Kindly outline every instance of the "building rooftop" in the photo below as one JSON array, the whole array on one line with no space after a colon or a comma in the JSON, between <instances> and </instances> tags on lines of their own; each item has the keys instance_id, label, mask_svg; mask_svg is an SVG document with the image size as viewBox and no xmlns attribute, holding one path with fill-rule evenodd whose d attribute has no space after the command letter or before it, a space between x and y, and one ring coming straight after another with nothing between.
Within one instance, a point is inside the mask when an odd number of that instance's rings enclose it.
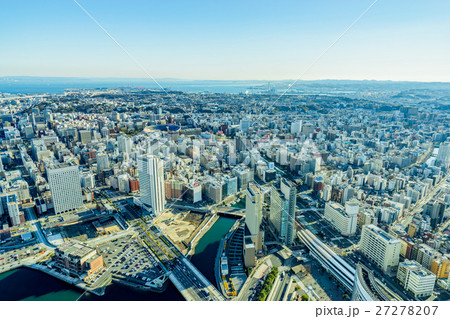
<instances>
[{"instance_id":1,"label":"building rooftop","mask_svg":"<svg viewBox=\"0 0 450 319\"><path fill-rule=\"evenodd\" d=\"M401 242L396 238L386 232L378 227L372 224L368 225L363 226L366 227L372 231L375 232L382 238L390 244L399 243Z\"/></svg>"},{"instance_id":2,"label":"building rooftop","mask_svg":"<svg viewBox=\"0 0 450 319\"><path fill-rule=\"evenodd\" d=\"M58 247L57 249L63 253L73 256L82 258L83 257L95 250L95 249L83 244L78 241L72 240L66 242L59 246Z\"/></svg>"}]
</instances>

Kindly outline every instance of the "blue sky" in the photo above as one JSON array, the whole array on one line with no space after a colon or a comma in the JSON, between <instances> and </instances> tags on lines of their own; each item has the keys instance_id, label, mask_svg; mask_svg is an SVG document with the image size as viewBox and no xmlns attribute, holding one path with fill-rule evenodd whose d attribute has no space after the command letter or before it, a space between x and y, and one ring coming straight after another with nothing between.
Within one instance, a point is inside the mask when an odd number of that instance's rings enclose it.
<instances>
[{"instance_id":1,"label":"blue sky","mask_svg":"<svg viewBox=\"0 0 450 319\"><path fill-rule=\"evenodd\" d=\"M372 0L265 1L225 0L192 1L78 0L155 78L239 80L271 80L294 79L368 7ZM379 0L372 8L302 79L354 79L440 81L450 81L450 1L432 0ZM3 0L0 5L0 76L20 76L134 77L147 77L71 0Z\"/></svg>"}]
</instances>

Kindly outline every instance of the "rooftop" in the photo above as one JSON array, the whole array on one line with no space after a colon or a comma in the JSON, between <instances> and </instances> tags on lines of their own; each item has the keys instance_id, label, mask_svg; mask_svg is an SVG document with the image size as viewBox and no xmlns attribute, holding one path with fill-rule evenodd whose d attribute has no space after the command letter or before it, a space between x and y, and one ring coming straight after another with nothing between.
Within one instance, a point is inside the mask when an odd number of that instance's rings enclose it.
<instances>
[{"instance_id":1,"label":"rooftop","mask_svg":"<svg viewBox=\"0 0 450 319\"><path fill-rule=\"evenodd\" d=\"M85 256L95 250L95 249L83 244L78 241L72 240L66 242L59 246L58 247L57 249L63 253L73 256L79 257L81 258Z\"/></svg>"}]
</instances>

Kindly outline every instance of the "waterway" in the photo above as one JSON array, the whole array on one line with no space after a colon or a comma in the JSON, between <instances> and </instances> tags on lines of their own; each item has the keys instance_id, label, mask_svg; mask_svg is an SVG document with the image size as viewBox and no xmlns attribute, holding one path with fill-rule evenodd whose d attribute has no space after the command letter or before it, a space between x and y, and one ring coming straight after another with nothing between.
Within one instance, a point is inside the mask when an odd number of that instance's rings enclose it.
<instances>
[{"instance_id":1,"label":"waterway","mask_svg":"<svg viewBox=\"0 0 450 319\"><path fill-rule=\"evenodd\" d=\"M227 234L236 221L236 219L224 217L220 217L204 236L203 236L195 247L195 254L191 258L192 263L213 285L217 287L214 272L214 264L220 242L224 235Z\"/></svg>"},{"instance_id":2,"label":"waterway","mask_svg":"<svg viewBox=\"0 0 450 319\"><path fill-rule=\"evenodd\" d=\"M114 283L110 285L106 288L105 295L99 296L87 293L82 295L83 291L46 274L27 268L21 268L0 274L0 301L24 300L43 301L72 301L76 300L89 301L97 300L104 301L180 301L185 300L169 280L166 290L162 293L149 292L140 290ZM236 219L220 217L216 222L200 240L195 249L195 253L190 260L205 276L212 284L216 285L214 274L214 264L218 246L222 237L228 232L234 223Z\"/></svg>"}]
</instances>

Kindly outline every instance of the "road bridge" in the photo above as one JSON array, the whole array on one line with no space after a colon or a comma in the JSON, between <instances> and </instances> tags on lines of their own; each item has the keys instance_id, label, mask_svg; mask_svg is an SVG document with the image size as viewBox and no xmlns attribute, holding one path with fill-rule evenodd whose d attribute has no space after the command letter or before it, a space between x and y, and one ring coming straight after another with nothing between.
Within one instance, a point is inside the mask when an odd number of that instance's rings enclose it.
<instances>
[{"instance_id":1,"label":"road bridge","mask_svg":"<svg viewBox=\"0 0 450 319\"><path fill-rule=\"evenodd\" d=\"M26 214L27 213L29 221L30 221L34 229L34 233L36 236L39 242L48 247L53 249L57 247L49 242L46 237L43 233L41 226L41 224L38 220L36 216L32 207L30 207L25 209Z\"/></svg>"}]
</instances>

